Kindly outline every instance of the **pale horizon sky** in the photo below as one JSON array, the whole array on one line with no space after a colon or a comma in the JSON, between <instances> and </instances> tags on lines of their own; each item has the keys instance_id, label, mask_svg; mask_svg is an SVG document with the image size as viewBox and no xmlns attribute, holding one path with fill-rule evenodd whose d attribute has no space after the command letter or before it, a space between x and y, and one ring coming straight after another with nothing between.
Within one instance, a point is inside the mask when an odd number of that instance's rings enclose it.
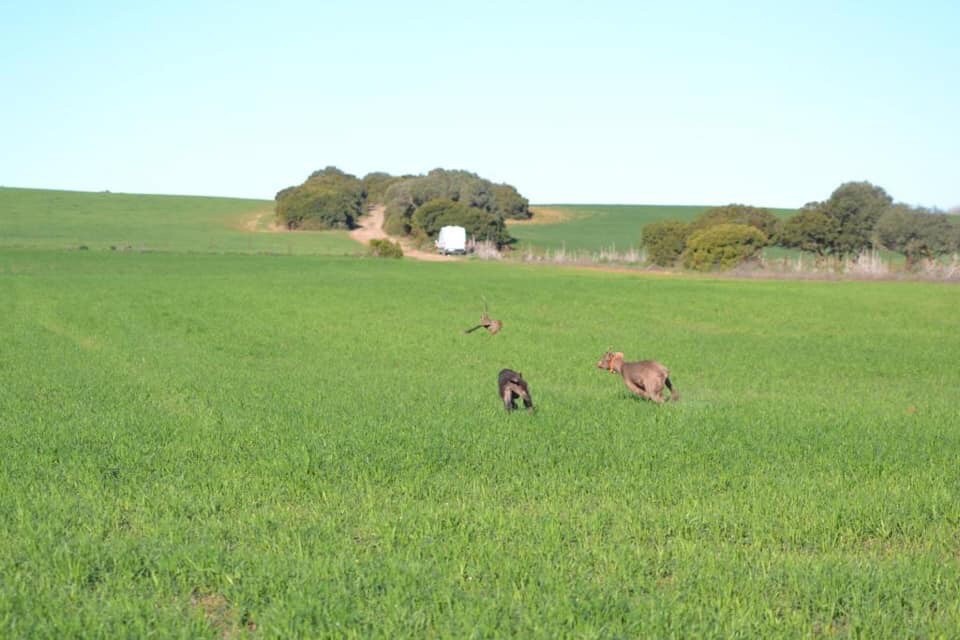
<instances>
[{"instance_id":1,"label":"pale horizon sky","mask_svg":"<svg viewBox=\"0 0 960 640\"><path fill-rule=\"evenodd\" d=\"M359 176L372 171L417 175L437 167L464 169L514 186L534 203L719 204L734 202L773 207L794 207L825 198L843 181L870 180L904 203L949 209L960 205L960 2L703 2L559 1L257 2L0 2L0 186L265 198L330 164Z\"/></svg>"}]
</instances>

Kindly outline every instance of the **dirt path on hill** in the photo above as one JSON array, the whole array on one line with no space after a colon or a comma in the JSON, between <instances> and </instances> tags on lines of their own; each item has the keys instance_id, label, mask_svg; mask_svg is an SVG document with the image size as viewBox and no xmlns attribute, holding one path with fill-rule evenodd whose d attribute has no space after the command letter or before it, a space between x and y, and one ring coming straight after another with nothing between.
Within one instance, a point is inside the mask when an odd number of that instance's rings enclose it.
<instances>
[{"instance_id":1,"label":"dirt path on hill","mask_svg":"<svg viewBox=\"0 0 960 640\"><path fill-rule=\"evenodd\" d=\"M377 205L370 210L370 212L357 220L359 227L350 231L348 236L365 246L373 239L387 239L398 240L388 236L382 228L384 219L385 209L384 205ZM273 222L266 228L262 228L262 219L273 214L272 210L264 210L256 213L250 218L242 222L239 227L246 231L258 233L297 233ZM404 252L404 256L423 261L456 261L455 257L420 250L413 247L405 240L399 239Z\"/></svg>"},{"instance_id":2,"label":"dirt path on hill","mask_svg":"<svg viewBox=\"0 0 960 640\"><path fill-rule=\"evenodd\" d=\"M365 245L372 239L391 239L382 228L384 219L385 207L380 204L371 209L369 213L357 220L359 227L349 232L351 238ZM455 257L418 250L412 247L407 242L400 240L405 257L428 261L456 261Z\"/></svg>"}]
</instances>

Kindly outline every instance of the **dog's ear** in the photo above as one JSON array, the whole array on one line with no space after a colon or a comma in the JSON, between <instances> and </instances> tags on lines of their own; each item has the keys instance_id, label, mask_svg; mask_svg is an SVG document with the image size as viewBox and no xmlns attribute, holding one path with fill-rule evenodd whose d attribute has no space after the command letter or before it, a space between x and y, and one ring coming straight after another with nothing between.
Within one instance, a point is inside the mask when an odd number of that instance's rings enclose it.
<instances>
[{"instance_id":1,"label":"dog's ear","mask_svg":"<svg viewBox=\"0 0 960 640\"><path fill-rule=\"evenodd\" d=\"M616 366L618 362L622 364L624 361L624 356L623 352L616 352L611 355L609 365L609 369L612 373L616 371Z\"/></svg>"}]
</instances>

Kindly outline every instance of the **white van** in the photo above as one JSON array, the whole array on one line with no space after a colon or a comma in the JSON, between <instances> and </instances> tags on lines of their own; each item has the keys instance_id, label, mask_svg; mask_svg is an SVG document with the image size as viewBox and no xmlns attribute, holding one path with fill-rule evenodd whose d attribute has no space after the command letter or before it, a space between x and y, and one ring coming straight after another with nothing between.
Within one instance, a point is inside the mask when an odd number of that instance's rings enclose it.
<instances>
[{"instance_id":1,"label":"white van","mask_svg":"<svg viewBox=\"0 0 960 640\"><path fill-rule=\"evenodd\" d=\"M464 227L458 226L445 226L440 229L438 237L435 243L438 252L442 254L466 254L466 231Z\"/></svg>"}]
</instances>

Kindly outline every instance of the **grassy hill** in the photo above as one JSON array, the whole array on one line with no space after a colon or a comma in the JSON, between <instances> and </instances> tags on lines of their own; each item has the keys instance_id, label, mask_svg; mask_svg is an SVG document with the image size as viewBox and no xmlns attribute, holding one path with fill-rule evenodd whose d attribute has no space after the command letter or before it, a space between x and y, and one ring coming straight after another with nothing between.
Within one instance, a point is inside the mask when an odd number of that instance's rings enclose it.
<instances>
[{"instance_id":1,"label":"grassy hill","mask_svg":"<svg viewBox=\"0 0 960 640\"><path fill-rule=\"evenodd\" d=\"M270 233L265 231L272 218L273 201L262 200L185 196L143 195L6 188L0 188L0 247L57 248L78 248L105 249L111 247L158 251L199 252L261 252L307 254L349 254L363 249L343 232ZM265 232L251 233L251 228Z\"/></svg>"},{"instance_id":2,"label":"grassy hill","mask_svg":"<svg viewBox=\"0 0 960 640\"><path fill-rule=\"evenodd\" d=\"M539 248L596 251L613 247L620 251L638 247L642 226L651 222L668 219L691 220L709 207L703 206L618 205L543 205L532 209L539 210L546 209L556 214L547 218L563 217L562 222L539 224L535 222L508 223L510 232L518 241L517 246L521 248L529 244ZM791 209L771 209L772 214L786 216L796 212Z\"/></svg>"},{"instance_id":3,"label":"grassy hill","mask_svg":"<svg viewBox=\"0 0 960 640\"><path fill-rule=\"evenodd\" d=\"M341 255L358 253L362 248L342 231L282 233L270 233L268 228L273 216L273 201L210 197L147 195L8 188L0 188L0 247L106 249L111 247L158 251L269 253ZM518 239L517 248L529 245L541 248L597 251L613 247L622 250L638 246L641 226L650 222L666 219L690 220L709 207L702 206L610 205L548 205L534 209L548 209L557 223L539 223L536 215L533 222L509 222L510 233ZM792 210L772 210L779 215L788 215Z\"/></svg>"}]
</instances>

